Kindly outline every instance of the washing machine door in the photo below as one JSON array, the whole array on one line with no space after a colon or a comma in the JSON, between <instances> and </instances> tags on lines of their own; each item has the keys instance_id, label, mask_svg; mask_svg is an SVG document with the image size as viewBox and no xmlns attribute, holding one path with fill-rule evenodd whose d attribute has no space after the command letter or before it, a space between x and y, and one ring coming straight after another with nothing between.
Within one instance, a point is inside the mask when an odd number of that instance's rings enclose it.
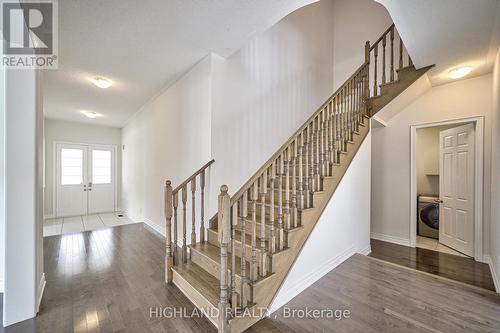
<instances>
[{"instance_id":1,"label":"washing machine door","mask_svg":"<svg viewBox=\"0 0 500 333\"><path fill-rule=\"evenodd\" d=\"M440 205L432 203L434 204L429 204L422 208L420 212L420 220L428 226L434 229L439 229L439 206Z\"/></svg>"}]
</instances>

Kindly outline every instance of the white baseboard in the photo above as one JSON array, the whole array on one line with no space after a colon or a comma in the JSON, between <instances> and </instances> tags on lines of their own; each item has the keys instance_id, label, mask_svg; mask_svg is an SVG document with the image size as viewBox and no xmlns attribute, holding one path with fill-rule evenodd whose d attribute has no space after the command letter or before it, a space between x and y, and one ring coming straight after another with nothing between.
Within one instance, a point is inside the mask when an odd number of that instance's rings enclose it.
<instances>
[{"instance_id":1,"label":"white baseboard","mask_svg":"<svg viewBox=\"0 0 500 333\"><path fill-rule=\"evenodd\" d=\"M45 287L46 285L45 273L42 273L41 279L40 279L38 288L37 297L37 312L38 314L39 310Z\"/></svg>"},{"instance_id":2,"label":"white baseboard","mask_svg":"<svg viewBox=\"0 0 500 333\"><path fill-rule=\"evenodd\" d=\"M44 220L48 219L52 219L56 217L55 216L54 214L45 214L43 218L44 218Z\"/></svg>"},{"instance_id":3,"label":"white baseboard","mask_svg":"<svg viewBox=\"0 0 500 333\"><path fill-rule=\"evenodd\" d=\"M154 230L156 232L162 236L162 237L166 237L165 230L165 229L159 226L149 219L145 218L144 221L144 223Z\"/></svg>"},{"instance_id":4,"label":"white baseboard","mask_svg":"<svg viewBox=\"0 0 500 333\"><path fill-rule=\"evenodd\" d=\"M268 313L268 316L283 306L303 291L321 278L343 262L356 253L355 247L352 247L347 249L332 259L320 268L306 276L302 280L291 287L286 292L275 299L272 304Z\"/></svg>"},{"instance_id":5,"label":"white baseboard","mask_svg":"<svg viewBox=\"0 0 500 333\"><path fill-rule=\"evenodd\" d=\"M388 235L379 233L372 232L371 234L371 238L374 239L388 242L400 245L407 246L411 246L410 243L410 239L402 238Z\"/></svg>"},{"instance_id":6,"label":"white baseboard","mask_svg":"<svg viewBox=\"0 0 500 333\"><path fill-rule=\"evenodd\" d=\"M489 265L492 277L495 287L497 293L500 293L500 281L496 273L496 266L494 260L488 255L484 255L483 258L485 263L486 263Z\"/></svg>"},{"instance_id":7,"label":"white baseboard","mask_svg":"<svg viewBox=\"0 0 500 333\"><path fill-rule=\"evenodd\" d=\"M371 252L371 246L369 243L368 245L357 252L357 253L365 255L369 255Z\"/></svg>"}]
</instances>

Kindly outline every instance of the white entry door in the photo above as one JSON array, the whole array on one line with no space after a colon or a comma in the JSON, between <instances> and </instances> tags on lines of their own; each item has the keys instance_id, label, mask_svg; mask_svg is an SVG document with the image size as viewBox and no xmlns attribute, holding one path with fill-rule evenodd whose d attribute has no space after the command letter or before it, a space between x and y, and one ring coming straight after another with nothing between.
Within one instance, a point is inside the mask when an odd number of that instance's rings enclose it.
<instances>
[{"instance_id":1,"label":"white entry door","mask_svg":"<svg viewBox=\"0 0 500 333\"><path fill-rule=\"evenodd\" d=\"M57 217L71 216L114 211L115 207L115 151L113 147L92 145L70 144L56 144L56 213Z\"/></svg>"},{"instance_id":2,"label":"white entry door","mask_svg":"<svg viewBox=\"0 0 500 333\"><path fill-rule=\"evenodd\" d=\"M474 256L474 186L475 130L473 124L468 124L440 132L440 212L439 242L456 250L470 256Z\"/></svg>"},{"instance_id":3,"label":"white entry door","mask_svg":"<svg viewBox=\"0 0 500 333\"><path fill-rule=\"evenodd\" d=\"M114 164L114 149L109 147L89 146L89 171L88 194L88 214L106 212L110 212L114 210L115 194L115 186L114 181L115 175Z\"/></svg>"}]
</instances>

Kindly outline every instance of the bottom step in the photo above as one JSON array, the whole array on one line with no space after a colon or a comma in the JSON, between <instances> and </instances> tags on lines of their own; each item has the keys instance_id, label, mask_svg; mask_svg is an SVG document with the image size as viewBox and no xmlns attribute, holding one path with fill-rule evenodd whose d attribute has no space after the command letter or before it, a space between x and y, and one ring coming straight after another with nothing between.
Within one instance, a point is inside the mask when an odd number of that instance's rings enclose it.
<instances>
[{"instance_id":1,"label":"bottom step","mask_svg":"<svg viewBox=\"0 0 500 333\"><path fill-rule=\"evenodd\" d=\"M189 262L189 263L178 265L173 267L173 282L183 293L199 310L203 311L204 314L215 327L218 327L218 303L220 296L220 281L211 275L198 265Z\"/></svg>"}]
</instances>

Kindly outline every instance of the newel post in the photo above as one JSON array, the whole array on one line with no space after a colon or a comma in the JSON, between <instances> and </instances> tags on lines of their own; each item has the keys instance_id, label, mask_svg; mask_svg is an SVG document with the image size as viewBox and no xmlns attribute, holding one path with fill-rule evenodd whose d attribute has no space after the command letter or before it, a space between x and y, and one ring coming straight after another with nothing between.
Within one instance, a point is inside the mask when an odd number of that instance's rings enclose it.
<instances>
[{"instance_id":1,"label":"newel post","mask_svg":"<svg viewBox=\"0 0 500 333\"><path fill-rule=\"evenodd\" d=\"M218 204L218 240L220 244L221 267L220 270L220 301L218 306L219 312L218 332L224 333L229 331L228 322L228 311L229 307L228 296L227 270L228 264L228 245L231 240L231 219L230 215L231 211L230 206L230 197L228 194L228 188L226 185L222 185Z\"/></svg>"},{"instance_id":2,"label":"newel post","mask_svg":"<svg viewBox=\"0 0 500 333\"><path fill-rule=\"evenodd\" d=\"M165 189L165 207L166 229L166 243L165 266L165 279L166 283L170 283L172 280L172 274L173 258L172 253L171 230L171 222L173 214L172 194L172 190L171 181L167 179Z\"/></svg>"}]
</instances>

